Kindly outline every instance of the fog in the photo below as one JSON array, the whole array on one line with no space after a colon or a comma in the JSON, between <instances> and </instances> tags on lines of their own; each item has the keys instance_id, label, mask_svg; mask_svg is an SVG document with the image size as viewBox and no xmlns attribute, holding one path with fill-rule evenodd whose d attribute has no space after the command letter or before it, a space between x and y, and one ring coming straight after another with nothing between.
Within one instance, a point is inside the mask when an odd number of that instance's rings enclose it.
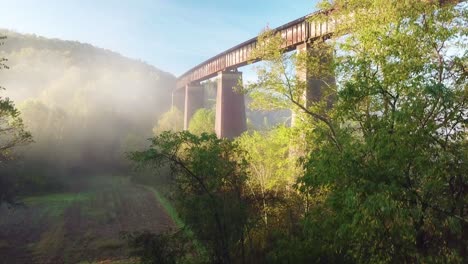
<instances>
[{"instance_id":1,"label":"fog","mask_svg":"<svg viewBox=\"0 0 468 264\"><path fill-rule=\"evenodd\" d=\"M66 175L74 175L84 171L121 171L129 169L124 153L141 147L152 134L152 129L160 115L169 109L171 101L170 96L175 81L175 77L143 62L126 58L116 53L77 42L50 39L3 30L0 34L8 37L4 44L0 49L0 56L8 59L9 70L0 71L1 85L7 89L2 93L13 100L20 111L27 128L32 134L35 142L20 148L16 153L22 157L12 164L26 178L28 182L48 181L44 178L62 178Z\"/></svg>"}]
</instances>

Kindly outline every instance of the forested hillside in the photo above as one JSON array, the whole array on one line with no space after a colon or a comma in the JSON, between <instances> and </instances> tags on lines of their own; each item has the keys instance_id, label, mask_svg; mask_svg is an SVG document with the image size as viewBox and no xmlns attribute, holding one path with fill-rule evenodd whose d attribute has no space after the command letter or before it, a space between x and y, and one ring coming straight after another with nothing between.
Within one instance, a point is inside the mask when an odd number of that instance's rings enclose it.
<instances>
[{"instance_id":1,"label":"forested hillside","mask_svg":"<svg viewBox=\"0 0 468 264\"><path fill-rule=\"evenodd\" d=\"M33 35L25 35L1 29L0 34L7 37L0 51L0 56L9 59L6 63L9 68L0 72L1 85L7 89L1 93L14 101L20 111L26 127L31 133L35 142L22 148L18 153L23 158L11 166L23 171L25 185L47 184L43 177L53 177L96 168L103 169L111 168L115 170L125 168L125 158L123 154L134 146L141 146L152 133L152 128L161 113L167 111L171 103L170 96L175 77L143 62L124 57L114 52L78 42L49 39ZM27 172L33 170L34 174Z\"/></svg>"}]
</instances>

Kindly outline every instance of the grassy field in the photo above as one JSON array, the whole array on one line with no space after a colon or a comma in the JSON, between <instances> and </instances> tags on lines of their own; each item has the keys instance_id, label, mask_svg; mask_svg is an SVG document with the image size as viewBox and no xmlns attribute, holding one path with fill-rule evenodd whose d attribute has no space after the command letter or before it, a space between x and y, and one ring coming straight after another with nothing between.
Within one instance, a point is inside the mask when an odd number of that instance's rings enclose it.
<instances>
[{"instance_id":1,"label":"grassy field","mask_svg":"<svg viewBox=\"0 0 468 264\"><path fill-rule=\"evenodd\" d=\"M74 190L66 193L29 197L24 199L25 206L13 209L0 208L0 256L6 256L0 259L0 263L138 263L133 259L128 259L128 249L125 241L121 239L121 233L148 230L154 232L161 232L182 224L168 204L161 204L158 200L164 203L164 199L151 189L130 183L126 178L118 177L94 176L79 179L72 185ZM174 217L175 223L171 218L170 214Z\"/></svg>"}]
</instances>

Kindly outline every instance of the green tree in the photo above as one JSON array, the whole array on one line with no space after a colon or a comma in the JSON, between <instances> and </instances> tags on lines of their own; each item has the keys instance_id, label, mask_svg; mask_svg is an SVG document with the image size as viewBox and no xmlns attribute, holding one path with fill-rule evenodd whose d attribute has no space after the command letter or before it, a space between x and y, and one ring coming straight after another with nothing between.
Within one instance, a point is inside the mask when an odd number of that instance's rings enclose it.
<instances>
[{"instance_id":1,"label":"green tree","mask_svg":"<svg viewBox=\"0 0 468 264\"><path fill-rule=\"evenodd\" d=\"M163 114L158 121L158 124L153 128L153 132L156 136L164 131L179 131L183 129L183 114L180 110L175 107L172 107L169 111Z\"/></svg>"},{"instance_id":2,"label":"green tree","mask_svg":"<svg viewBox=\"0 0 468 264\"><path fill-rule=\"evenodd\" d=\"M290 151L289 141L291 136L290 129L285 127L279 127L268 131L254 131L251 133L245 133L238 138L236 140L243 151L248 164L247 169L248 174L247 185L249 190L254 196L259 198L261 202L263 221L266 226L268 222L269 215L275 211L275 208L270 208L269 201L276 196L281 196L291 188L295 182L297 174L296 162L293 158L289 157Z\"/></svg>"},{"instance_id":3,"label":"green tree","mask_svg":"<svg viewBox=\"0 0 468 264\"><path fill-rule=\"evenodd\" d=\"M468 228L467 209L467 165L468 149L466 129L468 114L466 31L467 25L466 5L442 5L437 1L337 0L323 5L334 9L316 19L324 19L326 14L339 22L332 40L315 45L328 45L337 50L335 58L321 66L325 74L331 69L337 75L338 85L334 108L328 108L327 94L333 96L332 85L324 87L331 88L320 101L309 104L302 99L305 87L290 69L297 69L324 62L312 53L305 55L281 55L280 41L265 41L258 49L267 48L263 58L268 60L267 68L259 69L260 81L246 87L247 91L255 94L258 105L267 103L266 97L272 97L273 106L287 107L291 104L297 107L308 144L304 165L305 173L298 183L299 190L311 197L313 202L303 221L303 232L295 238L278 242L282 250L271 254L272 259L281 262L370 262L375 263L412 262L463 262L468 246L466 236ZM271 34L265 40L278 38Z\"/></svg>"},{"instance_id":4,"label":"green tree","mask_svg":"<svg viewBox=\"0 0 468 264\"><path fill-rule=\"evenodd\" d=\"M0 170L4 170L4 165L13 158L13 152L14 148L32 142L32 136L25 128L19 112L12 101L8 97L0 96ZM10 204L14 202L13 182L12 175L5 173L0 173L0 205L4 202L10 203ZM0 69L8 69L8 67L5 63L6 59L0 57ZM4 40L7 37L0 37L0 40ZM0 92L4 91L4 88L0 87Z\"/></svg>"},{"instance_id":5,"label":"green tree","mask_svg":"<svg viewBox=\"0 0 468 264\"><path fill-rule=\"evenodd\" d=\"M333 112L330 108L330 103L336 96L336 87L334 79L334 63L331 49L329 43L317 42L309 44L309 52L287 52L283 46L283 38L271 30L267 29L259 35L257 47L249 54L252 60L262 59L263 63L255 67L258 77L257 81L247 83L239 86L239 90L249 95L251 99L250 108L256 110L272 110L291 109L293 114L291 118L295 128L296 132L300 131L301 136L290 142L292 148L304 148L308 142L312 142L313 138L305 139L305 135L310 135L311 129L323 131L339 147L337 139L337 130L339 125L334 121ZM310 99L308 81L314 81L321 84L322 88L320 98ZM303 76L306 71L307 79Z\"/></svg>"},{"instance_id":6,"label":"green tree","mask_svg":"<svg viewBox=\"0 0 468 264\"><path fill-rule=\"evenodd\" d=\"M239 155L239 150L237 145L231 141L224 139L219 139L213 134L204 133L198 136L186 131L175 133L166 131L152 139L150 148L144 151L131 153L130 159L143 164L152 164L157 169L169 165L175 177L175 190L174 197L179 212L190 229L194 231L198 239L204 242L213 263L230 263L236 258L243 259L245 242L244 231L248 220L247 216L248 204L245 197L245 162Z\"/></svg>"},{"instance_id":7,"label":"green tree","mask_svg":"<svg viewBox=\"0 0 468 264\"><path fill-rule=\"evenodd\" d=\"M16 196L16 186L17 180L15 176L16 172L8 167L9 162L14 158L13 151L16 147L24 145L32 142L32 138L31 133L27 132L20 117L20 113L15 107L12 101L6 98L0 96L0 205L5 202L8 204L14 204Z\"/></svg>"},{"instance_id":8,"label":"green tree","mask_svg":"<svg viewBox=\"0 0 468 264\"><path fill-rule=\"evenodd\" d=\"M12 158L12 152L15 147L26 144L32 141L31 133L27 132L22 121L20 117L20 112L16 108L13 102L9 98L0 96L0 162L5 162L11 158Z\"/></svg>"},{"instance_id":9,"label":"green tree","mask_svg":"<svg viewBox=\"0 0 468 264\"><path fill-rule=\"evenodd\" d=\"M214 110L202 108L202 109L197 110L193 116L190 121L188 130L192 133L195 134L199 135L203 133L214 133L215 131L215 114Z\"/></svg>"},{"instance_id":10,"label":"green tree","mask_svg":"<svg viewBox=\"0 0 468 264\"><path fill-rule=\"evenodd\" d=\"M11 157L11 153L13 148L17 146L31 142L32 138L30 133L26 131L22 120L20 117L20 112L16 108L14 104L8 97L0 96L0 163L5 161ZM0 70L10 68L5 64L7 60L6 58L0 58ZM6 37L4 36L0 36L0 41L6 40ZM0 86L0 92L4 91L4 88ZM0 47L4 43L0 42Z\"/></svg>"}]
</instances>

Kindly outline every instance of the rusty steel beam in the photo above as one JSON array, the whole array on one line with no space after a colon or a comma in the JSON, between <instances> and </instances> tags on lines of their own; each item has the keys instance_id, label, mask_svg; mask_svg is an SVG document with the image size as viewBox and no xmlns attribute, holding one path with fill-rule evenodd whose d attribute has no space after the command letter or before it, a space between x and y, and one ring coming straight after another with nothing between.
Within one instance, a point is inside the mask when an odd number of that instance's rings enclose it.
<instances>
[{"instance_id":1,"label":"rusty steel beam","mask_svg":"<svg viewBox=\"0 0 468 264\"><path fill-rule=\"evenodd\" d=\"M225 51L203 62L189 70L178 78L176 84L176 89L182 88L191 83L203 81L216 76L219 72L232 70L246 65L250 62L256 62L249 57L251 51L256 47L257 41L257 36ZM280 34L285 41L285 46L286 50L294 50L298 46L304 43L312 41L326 37L333 33L336 22L331 20L319 22L311 22L309 18L329 11L320 10L313 13L290 22L273 30ZM466 0L421 0L427 2L438 2L442 5L449 4L457 4Z\"/></svg>"},{"instance_id":2,"label":"rusty steel beam","mask_svg":"<svg viewBox=\"0 0 468 264\"><path fill-rule=\"evenodd\" d=\"M178 78L176 84L176 89L184 88L188 84L195 82L199 82L216 76L218 72L233 70L246 65L252 61L249 56L252 50L256 47L257 41L257 36L244 42L217 55L203 62L189 70ZM286 50L292 50L303 43L329 35L333 32L334 25L334 21L314 22L309 22L307 18L320 14L321 10L309 15L299 18L273 30L281 35L285 42L285 46Z\"/></svg>"}]
</instances>

